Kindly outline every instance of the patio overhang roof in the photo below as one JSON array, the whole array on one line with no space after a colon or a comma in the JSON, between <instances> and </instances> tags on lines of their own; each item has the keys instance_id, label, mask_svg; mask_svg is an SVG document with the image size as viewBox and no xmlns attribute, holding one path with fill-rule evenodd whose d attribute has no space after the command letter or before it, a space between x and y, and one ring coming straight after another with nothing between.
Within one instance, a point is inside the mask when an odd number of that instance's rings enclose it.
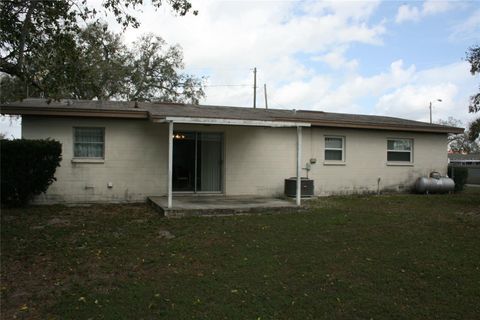
<instances>
[{"instance_id":1,"label":"patio overhang roof","mask_svg":"<svg viewBox=\"0 0 480 320\"><path fill-rule=\"evenodd\" d=\"M164 118L152 118L152 121L156 123L165 123L170 122L184 124L192 124L215 125L224 125L247 126L270 127L310 127L312 124L304 122L276 121L257 120L235 119L207 118L201 117L170 117L168 116Z\"/></svg>"}]
</instances>

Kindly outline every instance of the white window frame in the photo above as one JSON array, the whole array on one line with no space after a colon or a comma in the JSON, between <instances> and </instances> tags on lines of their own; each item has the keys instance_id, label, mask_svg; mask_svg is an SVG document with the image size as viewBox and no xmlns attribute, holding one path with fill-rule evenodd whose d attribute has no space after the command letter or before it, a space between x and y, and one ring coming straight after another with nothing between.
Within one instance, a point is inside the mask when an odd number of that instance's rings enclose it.
<instances>
[{"instance_id":1,"label":"white window frame","mask_svg":"<svg viewBox=\"0 0 480 320\"><path fill-rule=\"evenodd\" d=\"M73 160L91 160L96 161L94 160L102 161L102 163L105 158L105 146L106 142L105 135L105 127L95 127L84 126L80 127L73 127L73 137L72 141L73 141L72 145L73 149ZM84 157L76 156L75 153L75 145L78 143L89 143L87 142L76 142L76 130L79 129L98 129L102 131L103 138L103 142L102 143L98 142L92 142L92 144L102 144L103 148L102 149L102 156L100 157Z\"/></svg>"},{"instance_id":2,"label":"white window frame","mask_svg":"<svg viewBox=\"0 0 480 320\"><path fill-rule=\"evenodd\" d=\"M390 137L386 139L387 145L387 164L397 164L401 165L404 164L408 165L414 163L414 139L412 138L406 138ZM388 146L388 142L394 140L406 140L410 141L410 150L401 150L389 149ZM403 153L409 153L410 155L410 159L409 161L397 160L388 160L388 155L390 152Z\"/></svg>"},{"instance_id":3,"label":"white window frame","mask_svg":"<svg viewBox=\"0 0 480 320\"><path fill-rule=\"evenodd\" d=\"M324 164L343 164L345 163L346 155L346 149L345 151L346 141L345 136L329 135L325 135L324 138L324 150L323 154L324 158ZM330 160L326 159L326 151L328 150L337 151L341 151L342 153L342 159L340 160ZM327 148L326 144L326 140L329 138L341 139L342 143L342 147L340 148Z\"/></svg>"}]
</instances>

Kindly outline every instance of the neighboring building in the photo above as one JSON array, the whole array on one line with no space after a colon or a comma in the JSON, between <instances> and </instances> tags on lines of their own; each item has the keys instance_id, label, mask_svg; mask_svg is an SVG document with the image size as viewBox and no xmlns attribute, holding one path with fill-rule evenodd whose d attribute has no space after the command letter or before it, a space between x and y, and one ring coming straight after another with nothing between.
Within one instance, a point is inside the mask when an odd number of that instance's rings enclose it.
<instances>
[{"instance_id":1,"label":"neighboring building","mask_svg":"<svg viewBox=\"0 0 480 320\"><path fill-rule=\"evenodd\" d=\"M1 113L22 115L22 137L29 139L52 138L63 144L63 159L56 173L57 181L51 185L46 194L38 197L37 202L51 203L74 202L119 202L142 201L148 196L181 193L278 196L283 194L284 178L306 174L305 168L310 167L308 176L315 181L315 195L363 193L381 190L407 191L417 178L436 171L446 175L447 165L447 133L462 133L464 129L389 117L306 111L187 105L182 104L84 101L77 100L56 102L37 99L29 99L18 103L2 104Z\"/></svg>"},{"instance_id":2,"label":"neighboring building","mask_svg":"<svg viewBox=\"0 0 480 320\"><path fill-rule=\"evenodd\" d=\"M449 165L453 167L464 167L468 168L467 184L480 184L480 153L463 154L453 153L449 153L448 156Z\"/></svg>"}]
</instances>

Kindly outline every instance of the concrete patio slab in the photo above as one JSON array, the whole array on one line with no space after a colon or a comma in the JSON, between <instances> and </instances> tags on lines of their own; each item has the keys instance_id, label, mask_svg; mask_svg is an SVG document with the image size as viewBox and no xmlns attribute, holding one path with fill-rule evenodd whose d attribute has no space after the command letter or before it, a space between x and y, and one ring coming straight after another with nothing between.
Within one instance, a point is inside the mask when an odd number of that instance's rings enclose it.
<instances>
[{"instance_id":1,"label":"concrete patio slab","mask_svg":"<svg viewBox=\"0 0 480 320\"><path fill-rule=\"evenodd\" d=\"M250 196L182 196L173 197L173 205L171 209L167 209L167 197L151 196L147 198L149 203L156 209L167 217L200 216L232 214L262 212L289 212L298 211L299 207L291 200L285 199L270 198Z\"/></svg>"}]
</instances>

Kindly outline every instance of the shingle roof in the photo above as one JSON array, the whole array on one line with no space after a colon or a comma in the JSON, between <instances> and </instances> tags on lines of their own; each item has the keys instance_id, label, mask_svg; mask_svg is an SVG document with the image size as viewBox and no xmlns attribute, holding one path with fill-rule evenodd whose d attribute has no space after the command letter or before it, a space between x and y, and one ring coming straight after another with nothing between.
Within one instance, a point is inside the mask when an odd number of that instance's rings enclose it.
<instances>
[{"instance_id":1,"label":"shingle roof","mask_svg":"<svg viewBox=\"0 0 480 320\"><path fill-rule=\"evenodd\" d=\"M91 116L163 119L167 117L180 117L248 120L299 122L309 123L313 126L345 127L413 131L458 133L463 132L463 128L450 127L399 118L382 116L336 113L317 111L274 109L258 109L239 107L200 105L148 102L137 102L74 100L48 101L44 99L26 99L20 102L0 104L0 113L13 114L62 115L81 116Z\"/></svg>"}]
</instances>

